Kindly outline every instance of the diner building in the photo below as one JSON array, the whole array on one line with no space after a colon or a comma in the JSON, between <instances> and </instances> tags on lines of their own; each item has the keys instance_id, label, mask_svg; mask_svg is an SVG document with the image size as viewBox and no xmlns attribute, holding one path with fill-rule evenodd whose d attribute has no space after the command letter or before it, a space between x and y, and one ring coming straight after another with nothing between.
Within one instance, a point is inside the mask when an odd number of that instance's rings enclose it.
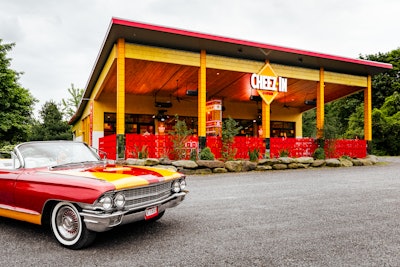
<instances>
[{"instance_id":1,"label":"diner building","mask_svg":"<svg viewBox=\"0 0 400 267\"><path fill-rule=\"evenodd\" d=\"M324 104L360 92L364 92L364 138L366 142L372 140L371 103L371 77L393 67L389 64L350 58L219 36L119 19L113 17L86 86L83 97L75 114L69 122L73 127L74 139L83 141L97 148L104 146L104 140L115 140L116 154L126 158L127 135L144 136L162 136L170 134L176 122L176 114L193 132L192 148L200 149L208 145L208 137L217 137L221 135L223 119L232 118L242 127L238 136L262 139L266 149L269 149L273 138L302 138L302 113L313 108L317 109L316 138L323 138L324 114Z\"/></svg>"}]
</instances>

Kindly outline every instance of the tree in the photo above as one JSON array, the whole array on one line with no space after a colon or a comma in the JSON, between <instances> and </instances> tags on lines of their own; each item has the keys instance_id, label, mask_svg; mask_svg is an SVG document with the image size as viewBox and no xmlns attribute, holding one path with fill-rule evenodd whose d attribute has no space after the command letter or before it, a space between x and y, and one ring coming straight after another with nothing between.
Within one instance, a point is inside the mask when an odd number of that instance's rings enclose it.
<instances>
[{"instance_id":1,"label":"tree","mask_svg":"<svg viewBox=\"0 0 400 267\"><path fill-rule=\"evenodd\" d=\"M239 123L230 117L229 118L223 121L222 130L222 149L221 154L223 159L226 160L233 160L237 152L237 149L233 148L234 138L236 136L237 136L242 128L242 127L237 125L239 125Z\"/></svg>"},{"instance_id":2,"label":"tree","mask_svg":"<svg viewBox=\"0 0 400 267\"><path fill-rule=\"evenodd\" d=\"M372 113L373 129L373 152L378 155L400 155L400 143L398 137L400 134L400 95L397 91L391 96L387 97L384 103L380 109L375 108Z\"/></svg>"},{"instance_id":3,"label":"tree","mask_svg":"<svg viewBox=\"0 0 400 267\"><path fill-rule=\"evenodd\" d=\"M74 115L78 108L84 92L84 89L75 88L73 83L72 85L71 83L71 88L68 88L68 93L69 91L70 98L64 99L62 99L62 111L66 119L70 119Z\"/></svg>"},{"instance_id":4,"label":"tree","mask_svg":"<svg viewBox=\"0 0 400 267\"><path fill-rule=\"evenodd\" d=\"M172 153L175 159L176 159L180 160L185 158L186 156L186 152L185 145L189 140L191 133L192 135L192 130L188 129L187 125L185 121L186 120L179 120L179 116L175 114L175 119L176 123L173 127L173 132L172 130L171 134L173 145L173 149Z\"/></svg>"},{"instance_id":5,"label":"tree","mask_svg":"<svg viewBox=\"0 0 400 267\"><path fill-rule=\"evenodd\" d=\"M57 104L53 101L47 101L42 107L40 111L40 116L43 122L36 121L32 127L32 132L30 138L30 140L66 140L72 140L72 134L71 127L67 121L63 121L62 113L59 110Z\"/></svg>"},{"instance_id":6,"label":"tree","mask_svg":"<svg viewBox=\"0 0 400 267\"><path fill-rule=\"evenodd\" d=\"M363 92L362 92L340 99L326 105L325 114L325 132L326 138L337 138L339 137L352 138L356 135L360 137L364 136L363 127L363 110L364 96ZM378 110L384 105L386 98L391 96L396 92L400 92L400 48L387 53L380 53L373 55L360 56L361 59L377 61L392 64L394 69L385 71L384 73L378 74L372 77L372 108ZM308 111L303 114L303 136L312 136L313 132L310 129L310 125L315 127L315 110ZM381 134L381 129L374 124L382 121L373 119L373 139L380 138ZM374 142L377 150L383 151L387 150L383 147L379 148L382 142Z\"/></svg>"},{"instance_id":7,"label":"tree","mask_svg":"<svg viewBox=\"0 0 400 267\"><path fill-rule=\"evenodd\" d=\"M27 140L32 120L33 110L34 105L37 100L32 96L28 90L22 87L18 82L19 77L23 73L10 69L10 65L11 59L7 58L7 52L9 52L15 44L14 43L8 44L2 44L2 40L0 38L0 123L0 146L7 144L13 144Z\"/></svg>"},{"instance_id":8,"label":"tree","mask_svg":"<svg viewBox=\"0 0 400 267\"><path fill-rule=\"evenodd\" d=\"M380 62L389 63L393 65L393 70L388 70L383 73L378 74L372 77L372 83L372 108L380 108L384 104L386 97L391 96L395 91L400 92L400 48L399 48L387 53L381 53L370 55L360 56L361 59L376 61Z\"/></svg>"}]
</instances>

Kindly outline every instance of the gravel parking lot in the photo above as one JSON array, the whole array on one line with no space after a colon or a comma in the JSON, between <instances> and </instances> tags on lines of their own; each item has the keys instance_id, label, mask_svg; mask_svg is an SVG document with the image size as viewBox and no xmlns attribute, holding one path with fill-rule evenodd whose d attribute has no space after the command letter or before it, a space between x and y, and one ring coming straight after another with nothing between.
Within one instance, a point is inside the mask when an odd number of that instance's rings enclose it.
<instances>
[{"instance_id":1,"label":"gravel parking lot","mask_svg":"<svg viewBox=\"0 0 400 267\"><path fill-rule=\"evenodd\" d=\"M169 210L161 220L152 224L136 224L122 227L100 235L91 247L80 251L73 251L62 248L53 240L49 231L40 227L6 219L0 219L0 266L195 266L400 266L400 229L399 224L400 208L400 158L382 158L377 165L369 167L328 168L225 174L187 177L190 193L184 203L174 209Z\"/></svg>"}]
</instances>

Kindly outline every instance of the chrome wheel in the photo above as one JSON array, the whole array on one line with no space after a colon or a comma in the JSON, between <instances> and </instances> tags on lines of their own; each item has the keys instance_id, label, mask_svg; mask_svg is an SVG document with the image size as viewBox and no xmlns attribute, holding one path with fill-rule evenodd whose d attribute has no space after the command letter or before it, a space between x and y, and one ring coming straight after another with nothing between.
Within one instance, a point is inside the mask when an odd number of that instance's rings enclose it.
<instances>
[{"instance_id":1,"label":"chrome wheel","mask_svg":"<svg viewBox=\"0 0 400 267\"><path fill-rule=\"evenodd\" d=\"M96 234L86 229L86 227L81 218L78 211L74 205L70 203L66 202L59 202L54 208L51 215L51 225L53 234L57 240L59 242L64 246L74 249L78 249L88 245L93 241Z\"/></svg>"},{"instance_id":2,"label":"chrome wheel","mask_svg":"<svg viewBox=\"0 0 400 267\"><path fill-rule=\"evenodd\" d=\"M55 221L58 232L65 240L74 240L79 234L81 230L81 223L76 212L70 207L68 206L62 206L59 210L56 216Z\"/></svg>"}]
</instances>

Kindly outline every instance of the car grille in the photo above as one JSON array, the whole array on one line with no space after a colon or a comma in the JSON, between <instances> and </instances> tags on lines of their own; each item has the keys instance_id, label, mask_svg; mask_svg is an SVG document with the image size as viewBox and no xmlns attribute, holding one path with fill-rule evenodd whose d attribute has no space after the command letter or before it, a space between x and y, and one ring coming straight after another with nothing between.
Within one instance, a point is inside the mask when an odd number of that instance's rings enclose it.
<instances>
[{"instance_id":1,"label":"car grille","mask_svg":"<svg viewBox=\"0 0 400 267\"><path fill-rule=\"evenodd\" d=\"M126 207L129 209L140 206L152 203L166 198L171 195L171 182L164 183L143 187L127 190L124 191L126 199Z\"/></svg>"}]
</instances>

